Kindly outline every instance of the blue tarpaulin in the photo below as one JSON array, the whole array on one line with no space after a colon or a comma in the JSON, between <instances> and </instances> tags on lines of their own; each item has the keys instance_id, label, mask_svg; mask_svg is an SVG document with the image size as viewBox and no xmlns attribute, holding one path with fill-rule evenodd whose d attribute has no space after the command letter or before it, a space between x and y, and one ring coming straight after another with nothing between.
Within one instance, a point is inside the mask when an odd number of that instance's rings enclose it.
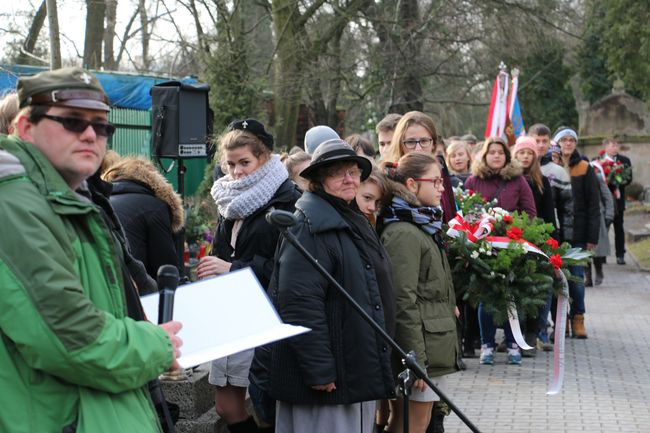
<instances>
[{"instance_id":1,"label":"blue tarpaulin","mask_svg":"<svg viewBox=\"0 0 650 433\"><path fill-rule=\"evenodd\" d=\"M173 80L189 84L198 82L193 78L186 78L180 79L164 77L148 76L124 73L92 71L97 77L114 107L142 110L149 110L151 106L150 90L152 86L164 82ZM0 64L0 95L16 88L16 82L19 76L35 74L48 69L43 67L16 65Z\"/></svg>"}]
</instances>

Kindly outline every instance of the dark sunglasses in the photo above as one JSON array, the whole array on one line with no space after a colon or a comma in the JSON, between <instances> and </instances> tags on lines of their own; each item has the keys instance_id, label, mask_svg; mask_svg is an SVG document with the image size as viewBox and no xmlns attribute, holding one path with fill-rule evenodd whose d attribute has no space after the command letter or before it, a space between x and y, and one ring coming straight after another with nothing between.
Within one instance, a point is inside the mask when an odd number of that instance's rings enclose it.
<instances>
[{"instance_id":1,"label":"dark sunglasses","mask_svg":"<svg viewBox=\"0 0 650 433\"><path fill-rule=\"evenodd\" d=\"M115 133L116 127L112 124L107 122L91 121L75 117L63 117L44 114L43 117L61 124L66 130L77 133L82 133L90 126L92 127L95 133L99 136L110 137Z\"/></svg>"}]
</instances>

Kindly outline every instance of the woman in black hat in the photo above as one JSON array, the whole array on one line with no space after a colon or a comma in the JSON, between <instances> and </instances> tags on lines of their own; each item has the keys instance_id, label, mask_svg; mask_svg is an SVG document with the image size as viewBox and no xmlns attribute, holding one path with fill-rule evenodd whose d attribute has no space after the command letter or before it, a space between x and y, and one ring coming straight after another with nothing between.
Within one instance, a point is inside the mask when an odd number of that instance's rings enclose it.
<instances>
[{"instance_id":1,"label":"woman in black hat","mask_svg":"<svg viewBox=\"0 0 650 433\"><path fill-rule=\"evenodd\" d=\"M283 322L310 328L311 332L277 343L272 349L270 367L270 394L278 401L276 427L277 433L306 432L318 433L357 432L371 433L374 422L375 400L394 397L394 391L388 347L381 338L346 301L303 257L294 247L286 242L280 246L270 292ZM376 272L378 268L390 268L387 256L367 220L349 204L354 200L361 181L367 178L371 171L371 161L356 154L345 141L335 139L322 143L315 152L311 163L300 175L310 180L309 190L296 202L297 224L290 229L308 251L324 266L376 322L384 326L385 321L379 287L382 278L393 278Z\"/></svg>"},{"instance_id":2,"label":"woman in black hat","mask_svg":"<svg viewBox=\"0 0 650 433\"><path fill-rule=\"evenodd\" d=\"M226 133L219 139L222 169L227 174L214 182L211 192L219 211L219 220L213 244L212 256L202 258L197 268L198 278L206 278L251 266L261 284L267 289L273 267L273 258L280 232L266 221L265 216L270 207L293 212L294 204L300 195L295 185L288 177L287 170L278 155L272 155L273 136L267 132L261 123L253 119L231 122ZM245 398L253 349L213 361L208 382L217 386L215 398L216 411L226 421L232 433L256 431L256 424L246 411Z\"/></svg>"}]
</instances>

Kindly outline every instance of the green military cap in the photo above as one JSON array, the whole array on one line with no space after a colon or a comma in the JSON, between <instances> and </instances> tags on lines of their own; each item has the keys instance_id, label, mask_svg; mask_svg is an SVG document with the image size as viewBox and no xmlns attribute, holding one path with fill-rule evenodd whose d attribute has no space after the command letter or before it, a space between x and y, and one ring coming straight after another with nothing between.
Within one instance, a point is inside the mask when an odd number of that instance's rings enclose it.
<instances>
[{"instance_id":1,"label":"green military cap","mask_svg":"<svg viewBox=\"0 0 650 433\"><path fill-rule=\"evenodd\" d=\"M78 67L73 67L41 72L32 76L19 77L17 91L20 108L32 105L43 105L71 107L106 111L110 110L110 102L100 83L94 75Z\"/></svg>"}]
</instances>

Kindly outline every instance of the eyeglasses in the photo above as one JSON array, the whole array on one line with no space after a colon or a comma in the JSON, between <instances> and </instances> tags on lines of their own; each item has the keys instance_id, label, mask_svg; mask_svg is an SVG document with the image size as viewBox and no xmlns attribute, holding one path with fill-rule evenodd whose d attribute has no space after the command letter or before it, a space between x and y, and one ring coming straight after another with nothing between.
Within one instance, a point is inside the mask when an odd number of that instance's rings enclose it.
<instances>
[{"instance_id":1,"label":"eyeglasses","mask_svg":"<svg viewBox=\"0 0 650 433\"><path fill-rule=\"evenodd\" d=\"M353 179L360 179L362 174L361 170L357 166L352 168L342 168L336 169L328 173L327 175L335 180L339 181L344 180L346 176L350 176Z\"/></svg>"},{"instance_id":2,"label":"eyeglasses","mask_svg":"<svg viewBox=\"0 0 650 433\"><path fill-rule=\"evenodd\" d=\"M63 117L44 114L43 117L62 124L63 128L71 132L80 133L84 132L90 125L96 134L103 137L110 137L115 133L116 127L112 124L107 122L91 121L75 117Z\"/></svg>"},{"instance_id":3,"label":"eyeglasses","mask_svg":"<svg viewBox=\"0 0 650 433\"><path fill-rule=\"evenodd\" d=\"M443 183L443 178L438 178L440 177L436 178L414 178L413 180L420 182L430 182L434 184L434 187L440 187Z\"/></svg>"},{"instance_id":4,"label":"eyeglasses","mask_svg":"<svg viewBox=\"0 0 650 433\"><path fill-rule=\"evenodd\" d=\"M417 145L420 145L422 149L426 149L430 148L433 144L434 140L431 138L422 138L418 139L406 140L401 143L407 148L410 149L415 149Z\"/></svg>"}]
</instances>

